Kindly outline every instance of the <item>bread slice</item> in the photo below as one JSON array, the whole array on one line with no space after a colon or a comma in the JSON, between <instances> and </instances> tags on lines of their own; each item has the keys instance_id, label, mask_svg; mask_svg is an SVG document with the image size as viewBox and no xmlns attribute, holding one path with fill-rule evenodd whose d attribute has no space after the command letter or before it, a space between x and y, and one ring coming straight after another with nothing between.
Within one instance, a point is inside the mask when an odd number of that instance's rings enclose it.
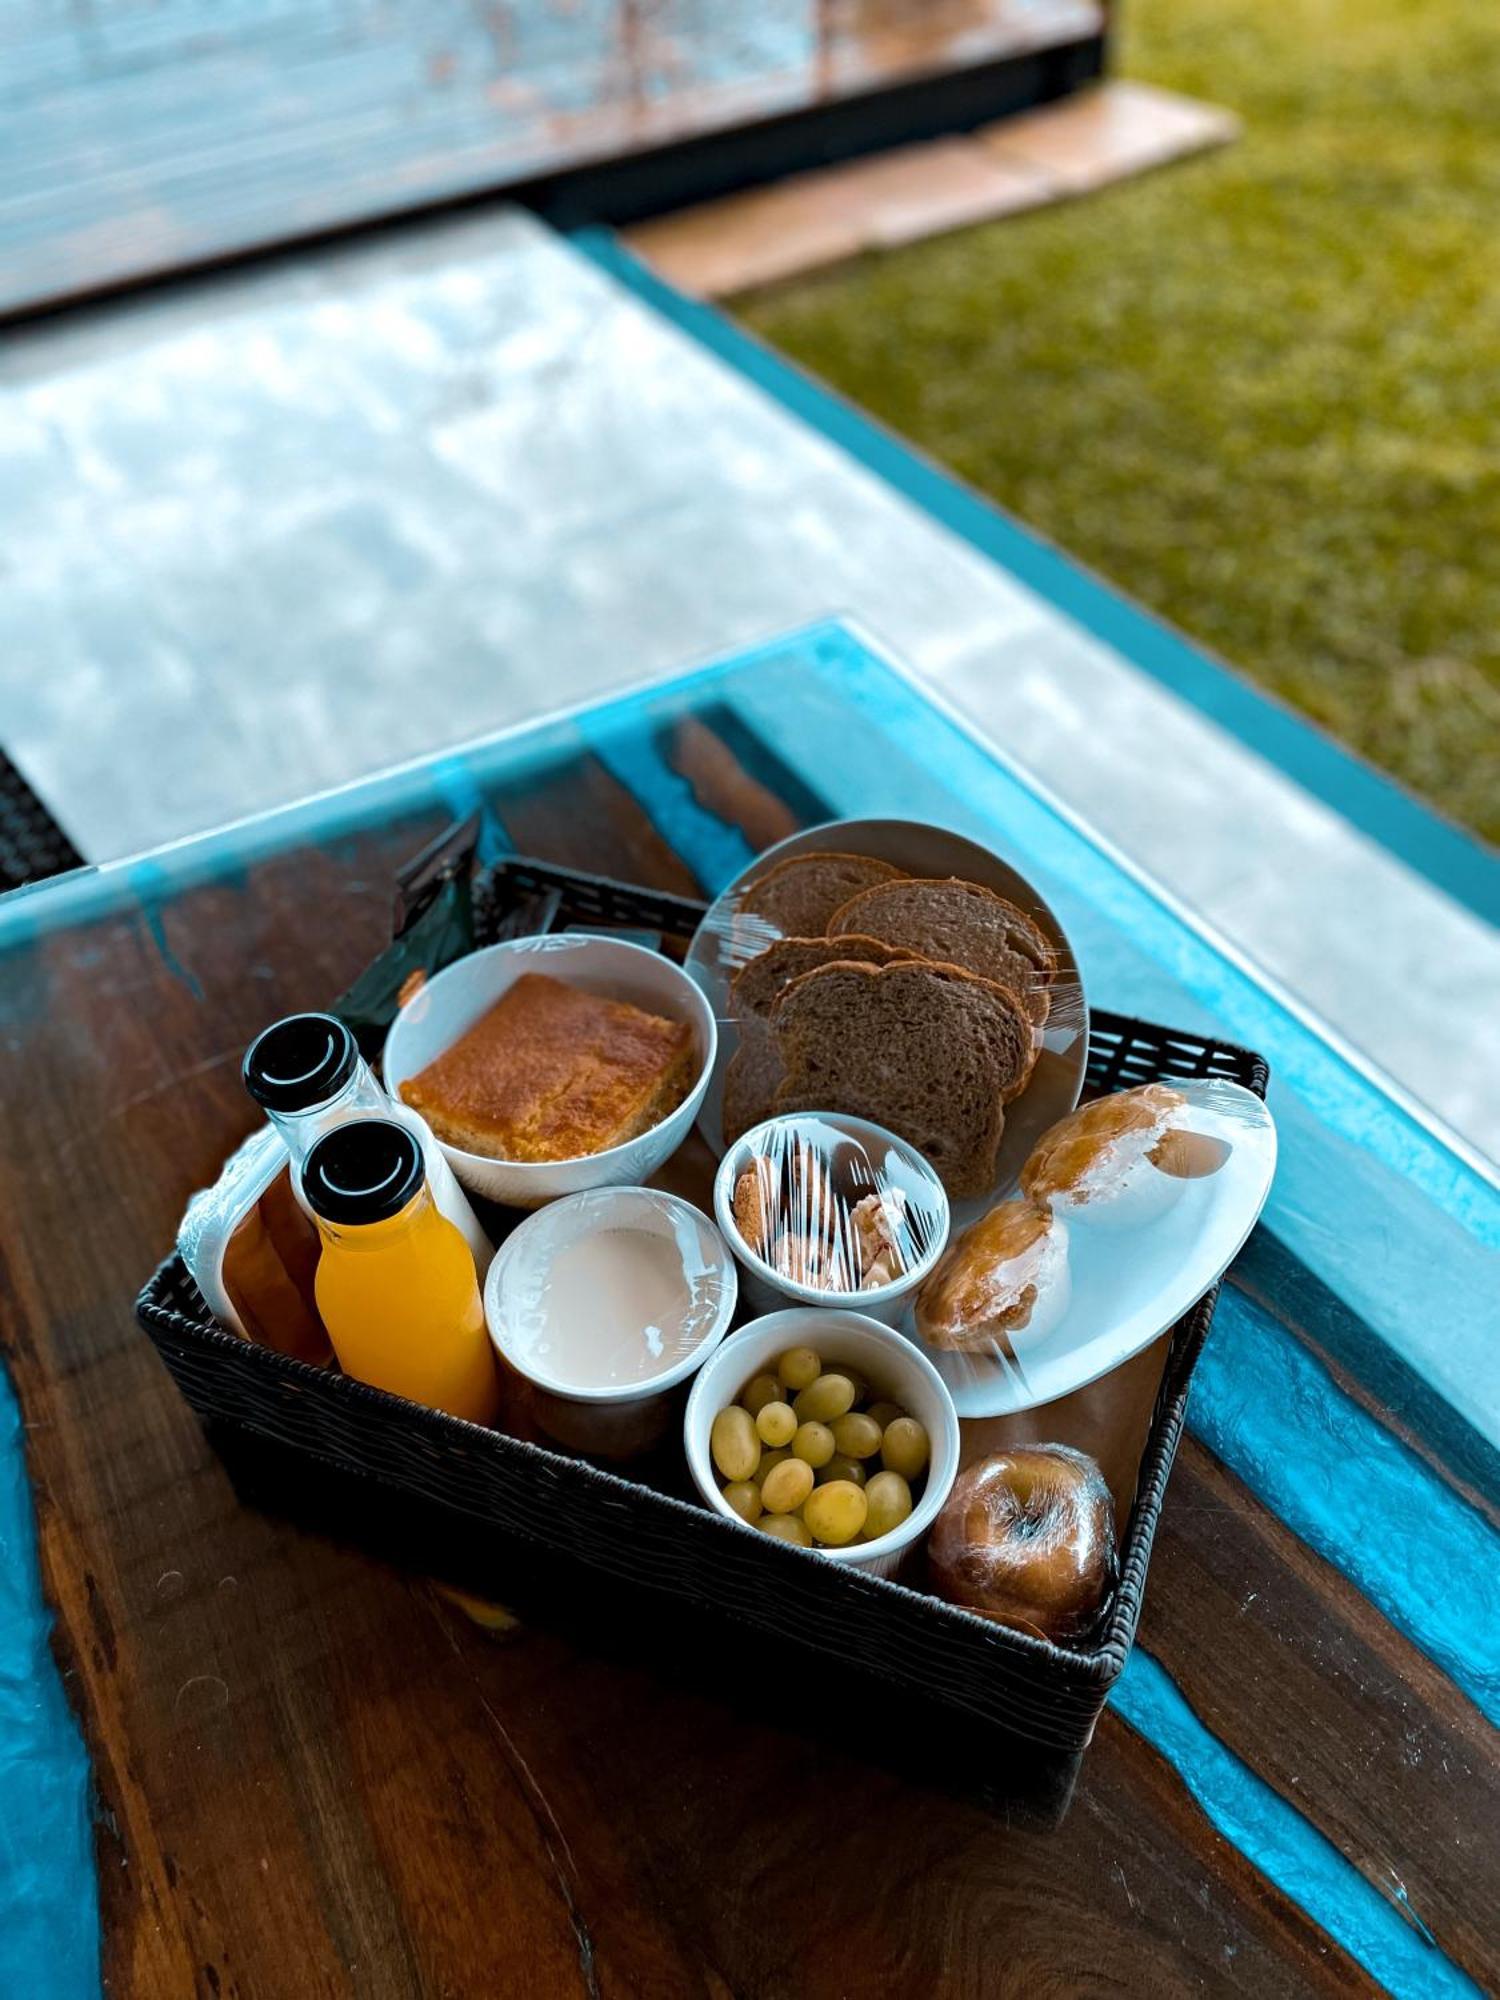
<instances>
[{"instance_id":1,"label":"bread slice","mask_svg":"<svg viewBox=\"0 0 1500 2000\"><path fill-rule=\"evenodd\" d=\"M1028 1015L1038 1029L1045 1023L1049 1009L1048 991L1055 973L1055 949L1037 924L1010 902L984 886L956 878L910 879L873 885L854 896L835 913L828 926L829 936L864 933L938 962L949 963L1008 987L1020 997Z\"/></svg>"},{"instance_id":2,"label":"bread slice","mask_svg":"<svg viewBox=\"0 0 1500 2000\"><path fill-rule=\"evenodd\" d=\"M737 910L771 924L785 937L809 938L823 935L834 912L861 890L883 882L900 879L901 871L888 863L870 857L838 852L807 852L779 862L740 893Z\"/></svg>"},{"instance_id":3,"label":"bread slice","mask_svg":"<svg viewBox=\"0 0 1500 2000\"><path fill-rule=\"evenodd\" d=\"M781 993L770 1018L785 1072L774 1096L774 1110L826 1109L868 1118L902 1135L929 1159L951 1196L985 1195L993 1187L1004 1120L1003 1098L1030 1061L1032 1029L1019 1000L1009 989L951 964L901 960L883 967L837 960L799 976Z\"/></svg>"},{"instance_id":4,"label":"bread slice","mask_svg":"<svg viewBox=\"0 0 1500 2000\"><path fill-rule=\"evenodd\" d=\"M776 999L791 981L806 972L836 961L865 963L878 966L923 955L917 951L870 936L846 934L834 939L822 936L789 936L778 940L739 969L730 985L731 1005L738 1020L751 1015L768 1020Z\"/></svg>"},{"instance_id":5,"label":"bread slice","mask_svg":"<svg viewBox=\"0 0 1500 2000\"><path fill-rule=\"evenodd\" d=\"M730 988L731 1010L737 1022L738 1044L725 1072L722 1124L726 1142L732 1142L771 1114L771 1099L781 1078L781 1061L769 1023L771 1007L791 980L812 969L837 959L883 964L914 955L875 939L848 936L835 942L816 936L781 938L745 964L733 978Z\"/></svg>"}]
</instances>

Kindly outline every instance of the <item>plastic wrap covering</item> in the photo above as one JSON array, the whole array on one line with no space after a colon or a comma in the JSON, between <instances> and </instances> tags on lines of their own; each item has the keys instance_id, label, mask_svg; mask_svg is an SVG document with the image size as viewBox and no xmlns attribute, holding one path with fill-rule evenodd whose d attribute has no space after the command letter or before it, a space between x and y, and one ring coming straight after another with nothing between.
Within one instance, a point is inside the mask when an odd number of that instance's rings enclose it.
<instances>
[{"instance_id":1,"label":"plastic wrap covering","mask_svg":"<svg viewBox=\"0 0 1500 2000\"><path fill-rule=\"evenodd\" d=\"M1263 1101L1234 1082L1213 1078L1148 1084L1083 1104L1043 1135L1021 1168L1021 1194L995 1206L955 1237L915 1300L915 1327L945 1377L962 1416L993 1416L1064 1396L1124 1362L1165 1332L1219 1278L1251 1230L1269 1191L1275 1159L1275 1129Z\"/></svg>"}]
</instances>

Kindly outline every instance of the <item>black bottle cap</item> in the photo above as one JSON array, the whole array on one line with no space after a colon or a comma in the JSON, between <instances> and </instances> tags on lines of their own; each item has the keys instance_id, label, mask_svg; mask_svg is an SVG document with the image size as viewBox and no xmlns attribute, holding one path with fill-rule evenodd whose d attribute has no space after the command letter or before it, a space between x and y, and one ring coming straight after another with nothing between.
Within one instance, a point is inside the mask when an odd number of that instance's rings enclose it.
<instances>
[{"instance_id":1,"label":"black bottle cap","mask_svg":"<svg viewBox=\"0 0 1500 2000\"><path fill-rule=\"evenodd\" d=\"M326 1102L351 1080L360 1055L353 1033L336 1017L320 1013L301 1013L283 1019L264 1030L247 1049L242 1068L243 1083L253 1099L270 1111L292 1113L312 1109Z\"/></svg>"},{"instance_id":2,"label":"black bottle cap","mask_svg":"<svg viewBox=\"0 0 1500 2000\"><path fill-rule=\"evenodd\" d=\"M423 1187L425 1172L422 1146L410 1130L389 1120L355 1119L335 1126L314 1144L303 1167L302 1184L307 1201L317 1215L336 1225L360 1225L382 1221L398 1215Z\"/></svg>"}]
</instances>

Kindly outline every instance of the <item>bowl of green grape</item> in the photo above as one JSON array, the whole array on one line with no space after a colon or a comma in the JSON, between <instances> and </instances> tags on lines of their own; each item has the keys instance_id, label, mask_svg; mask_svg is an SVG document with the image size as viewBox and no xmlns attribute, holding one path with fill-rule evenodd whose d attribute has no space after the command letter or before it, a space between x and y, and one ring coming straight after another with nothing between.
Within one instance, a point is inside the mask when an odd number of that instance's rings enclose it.
<instances>
[{"instance_id":1,"label":"bowl of green grape","mask_svg":"<svg viewBox=\"0 0 1500 2000\"><path fill-rule=\"evenodd\" d=\"M921 1542L953 1485L958 1469L959 1433L954 1405L942 1378L924 1354L890 1327L854 1311L796 1308L757 1318L725 1341L699 1371L686 1407L684 1442L690 1471L706 1505L739 1525L837 1562L882 1575L894 1575Z\"/></svg>"}]
</instances>

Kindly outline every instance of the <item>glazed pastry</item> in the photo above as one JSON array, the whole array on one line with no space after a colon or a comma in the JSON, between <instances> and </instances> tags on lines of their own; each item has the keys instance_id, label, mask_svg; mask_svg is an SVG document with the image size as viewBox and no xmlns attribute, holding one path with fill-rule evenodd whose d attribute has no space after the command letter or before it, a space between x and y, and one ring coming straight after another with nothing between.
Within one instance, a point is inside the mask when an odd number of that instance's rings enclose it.
<instances>
[{"instance_id":1,"label":"glazed pastry","mask_svg":"<svg viewBox=\"0 0 1500 2000\"><path fill-rule=\"evenodd\" d=\"M1164 1205L1180 1188L1180 1179L1159 1170L1156 1159L1186 1104L1180 1093L1163 1084L1150 1084L1085 1103L1046 1131L1022 1168L1021 1185L1025 1195L1070 1217L1120 1209L1119 1220L1145 1219L1146 1209Z\"/></svg>"},{"instance_id":2,"label":"glazed pastry","mask_svg":"<svg viewBox=\"0 0 1500 2000\"><path fill-rule=\"evenodd\" d=\"M1112 1496L1094 1460L1062 1444L1015 1448L984 1459L961 1474L935 1522L927 1548L933 1584L941 1595L984 1616L1061 1644L1084 1640L1096 1625L1119 1575Z\"/></svg>"},{"instance_id":3,"label":"glazed pastry","mask_svg":"<svg viewBox=\"0 0 1500 2000\"><path fill-rule=\"evenodd\" d=\"M1046 1337L1065 1311L1070 1295L1065 1224L1047 1208L1024 1198L997 1206L950 1245L917 1295L916 1330L925 1342L940 1349L984 1352L996 1346L1011 1350Z\"/></svg>"}]
</instances>

